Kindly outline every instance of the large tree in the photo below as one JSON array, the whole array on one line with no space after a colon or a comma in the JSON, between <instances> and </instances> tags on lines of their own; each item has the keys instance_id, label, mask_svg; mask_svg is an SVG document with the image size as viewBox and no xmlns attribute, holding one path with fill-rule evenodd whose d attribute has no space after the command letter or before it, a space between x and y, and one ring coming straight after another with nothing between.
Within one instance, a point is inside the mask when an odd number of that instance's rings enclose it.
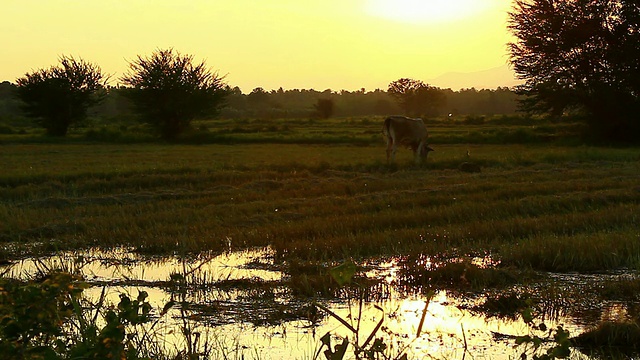
<instances>
[{"instance_id":1,"label":"large tree","mask_svg":"<svg viewBox=\"0 0 640 360\"><path fill-rule=\"evenodd\" d=\"M25 113L46 129L47 134L55 136L65 136L70 126L87 118L87 109L101 101L106 80L98 66L69 56L61 56L59 65L25 74L25 76L17 79L17 96L24 104Z\"/></svg>"},{"instance_id":2,"label":"large tree","mask_svg":"<svg viewBox=\"0 0 640 360\"><path fill-rule=\"evenodd\" d=\"M638 115L640 108L640 5L636 1L614 0L517 0L510 14L509 27L517 40L510 44L511 62L517 74L526 82L516 89L527 96L524 105L527 110L560 114L567 109L580 109L586 114L592 133L608 140L640 141L640 119Z\"/></svg>"},{"instance_id":3,"label":"large tree","mask_svg":"<svg viewBox=\"0 0 640 360\"><path fill-rule=\"evenodd\" d=\"M388 85L388 93L394 97L406 115L412 116L423 115L432 116L436 115L441 107L445 105L446 99L445 94L438 88L428 85L421 81L407 78L402 78L392 82Z\"/></svg>"},{"instance_id":4,"label":"large tree","mask_svg":"<svg viewBox=\"0 0 640 360\"><path fill-rule=\"evenodd\" d=\"M136 60L129 63L129 72L122 77L122 81L130 87L126 93L133 102L135 109L144 121L156 127L164 139L174 140L190 126L191 121L197 118L216 115L219 110L227 93L224 78L209 69L204 62L194 64L193 55L182 55L172 49L167 50L157 50L148 57L138 56Z\"/></svg>"}]
</instances>

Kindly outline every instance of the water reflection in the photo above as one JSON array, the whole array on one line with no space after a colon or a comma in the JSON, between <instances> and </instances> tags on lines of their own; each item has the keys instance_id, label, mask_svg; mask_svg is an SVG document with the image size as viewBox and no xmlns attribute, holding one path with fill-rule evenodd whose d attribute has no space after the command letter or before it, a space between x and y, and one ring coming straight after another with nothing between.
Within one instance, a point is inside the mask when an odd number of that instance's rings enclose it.
<instances>
[{"instance_id":1,"label":"water reflection","mask_svg":"<svg viewBox=\"0 0 640 360\"><path fill-rule=\"evenodd\" d=\"M362 305L355 300L324 301L335 316L330 316L313 306L310 299L293 296L286 285L287 277L273 261L273 254L268 248L234 253L202 255L187 259L177 257L153 259L133 254L123 248L111 251L92 251L63 253L50 258L22 260L2 269L6 276L24 279L41 270L60 268L83 275L93 286L84 293L90 299L98 299L104 289L107 301L116 304L122 292L136 298L139 291L146 291L153 308L162 309L170 300L178 303L155 329L167 349L182 348L185 340L181 328L188 327L192 333L200 334L199 344L221 354L211 354L211 358L258 358L262 359L311 358L321 345L320 337L329 332L335 339L347 337L361 345L372 332L387 345L386 353L391 358L405 353L411 358L463 358L467 352L474 358L511 359L521 356L522 348L515 348L515 336L531 334L542 336L548 335L535 330L519 316L491 316L491 311L478 310L492 299L489 293L465 297L445 290L435 291L430 299L423 295L398 290L403 274L401 263L407 259L376 261L365 264L364 278L377 280L363 290L371 295ZM561 324L573 334L579 334L587 324L557 310L553 315L541 319L550 330ZM598 308L600 318L627 318L638 315L624 303L611 303L608 308ZM552 274L552 280L569 285L580 282L577 275L567 278ZM478 258L470 262L479 266L496 265L489 260ZM426 271L424 266L421 271L412 269L411 279L419 278ZM348 321L357 330L355 334L335 317ZM419 336L418 331L426 304L427 311ZM432 267L431 259L421 258L421 262ZM581 358L580 354L573 351L572 358ZM535 290L529 289L516 292L520 294ZM353 294L345 298L359 299Z\"/></svg>"},{"instance_id":2,"label":"water reflection","mask_svg":"<svg viewBox=\"0 0 640 360\"><path fill-rule=\"evenodd\" d=\"M141 256L122 248L106 251L96 249L85 251L66 252L55 256L36 259L32 258L21 260L11 265L7 270L7 276L15 278L24 278L40 269L53 268L65 269L70 272L83 274L88 281L97 282L117 282L129 280L135 280L143 282L155 282L166 281L176 274L181 274L200 283L209 283L224 280L236 279L257 278L267 281L281 280L283 274L272 266L272 253L267 250L233 252L221 254L201 254L190 258L174 257L151 258Z\"/></svg>"}]
</instances>

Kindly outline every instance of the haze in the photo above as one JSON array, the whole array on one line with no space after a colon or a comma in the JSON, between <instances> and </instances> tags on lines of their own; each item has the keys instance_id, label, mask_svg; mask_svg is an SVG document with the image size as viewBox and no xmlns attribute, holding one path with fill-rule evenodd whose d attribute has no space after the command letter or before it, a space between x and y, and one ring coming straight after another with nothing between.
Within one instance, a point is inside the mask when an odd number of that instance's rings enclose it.
<instances>
[{"instance_id":1,"label":"haze","mask_svg":"<svg viewBox=\"0 0 640 360\"><path fill-rule=\"evenodd\" d=\"M402 77L414 78L442 88L491 88L515 85L514 75L507 66L507 44L511 38L506 28L507 12L511 7L511 0L276 0L190 0L115 0L93 1L65 0L3 0L0 6L2 42L0 49L0 81L14 81L28 72L56 64L60 55L71 55L98 64L111 78L114 85L127 68L127 62L160 48L173 48L183 54L192 54L197 61L205 60L210 67L225 76L230 86L239 86L245 94L257 87L268 89L308 89L325 90L386 89L389 83Z\"/></svg>"}]
</instances>

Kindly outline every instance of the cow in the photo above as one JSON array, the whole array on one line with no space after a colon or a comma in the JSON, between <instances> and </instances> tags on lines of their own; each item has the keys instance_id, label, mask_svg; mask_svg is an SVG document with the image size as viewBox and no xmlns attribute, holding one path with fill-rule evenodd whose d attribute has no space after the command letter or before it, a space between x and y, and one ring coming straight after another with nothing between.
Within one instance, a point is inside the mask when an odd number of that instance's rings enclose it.
<instances>
[{"instance_id":1,"label":"cow","mask_svg":"<svg viewBox=\"0 0 640 360\"><path fill-rule=\"evenodd\" d=\"M422 158L426 159L430 151L434 151L427 143L427 132L426 127L422 119L418 118L415 119L402 116L390 116L385 119L383 127L383 133L387 144L386 155L388 164L390 159L394 163L397 147L400 145L412 149L416 163L420 163Z\"/></svg>"}]
</instances>

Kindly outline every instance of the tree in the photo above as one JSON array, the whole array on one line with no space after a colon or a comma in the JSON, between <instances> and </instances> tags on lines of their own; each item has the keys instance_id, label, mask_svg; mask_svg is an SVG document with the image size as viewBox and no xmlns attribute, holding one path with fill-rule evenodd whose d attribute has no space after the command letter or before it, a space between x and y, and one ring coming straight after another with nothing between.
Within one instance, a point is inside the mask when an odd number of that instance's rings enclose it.
<instances>
[{"instance_id":1,"label":"tree","mask_svg":"<svg viewBox=\"0 0 640 360\"><path fill-rule=\"evenodd\" d=\"M46 129L47 135L60 136L65 136L70 126L86 119L89 107L98 104L103 98L102 90L106 82L99 66L68 56L61 56L59 66L54 66L48 69L41 69L17 79L17 96L24 104L25 113Z\"/></svg>"},{"instance_id":2,"label":"tree","mask_svg":"<svg viewBox=\"0 0 640 360\"><path fill-rule=\"evenodd\" d=\"M568 109L578 109L586 113L592 133L608 140L640 141L640 121L637 114L640 109L640 7L637 2L618 0L516 0L513 10L509 13L509 28L518 40L509 44L513 69L526 82L517 88L518 93L528 96L522 105L530 111L559 114Z\"/></svg>"},{"instance_id":3,"label":"tree","mask_svg":"<svg viewBox=\"0 0 640 360\"><path fill-rule=\"evenodd\" d=\"M431 116L436 115L439 109L445 104L446 98L443 92L439 89L428 85L419 80L415 80L407 78L402 78L392 82L388 85L388 93L395 98L399 105L406 115L413 116L423 114Z\"/></svg>"},{"instance_id":4,"label":"tree","mask_svg":"<svg viewBox=\"0 0 640 360\"><path fill-rule=\"evenodd\" d=\"M267 107L270 99L270 94L261 87L258 87L253 89L247 97L248 101L253 107L258 108L262 108Z\"/></svg>"},{"instance_id":5,"label":"tree","mask_svg":"<svg viewBox=\"0 0 640 360\"><path fill-rule=\"evenodd\" d=\"M328 119L333 115L335 106L333 99L327 98L319 98L314 106L314 108L318 116L323 119Z\"/></svg>"},{"instance_id":6,"label":"tree","mask_svg":"<svg viewBox=\"0 0 640 360\"><path fill-rule=\"evenodd\" d=\"M415 103L414 107L417 113L427 116L436 116L439 114L440 110L446 103L446 95L442 90L436 87L425 85L425 86L418 88L415 95Z\"/></svg>"},{"instance_id":7,"label":"tree","mask_svg":"<svg viewBox=\"0 0 640 360\"><path fill-rule=\"evenodd\" d=\"M21 108L22 103L17 99L17 86L13 84L8 81L0 82L0 119L7 118L14 118L18 117L22 115Z\"/></svg>"},{"instance_id":8,"label":"tree","mask_svg":"<svg viewBox=\"0 0 640 360\"><path fill-rule=\"evenodd\" d=\"M205 62L194 64L193 56L180 54L172 49L166 50L157 50L148 57L138 56L136 60L129 63L129 71L120 79L130 87L125 94L133 101L134 108L144 122L148 123L157 128L161 136L167 140L174 140L190 126L192 120L200 117L216 115L220 109L227 94L224 78L208 69Z\"/></svg>"}]
</instances>

